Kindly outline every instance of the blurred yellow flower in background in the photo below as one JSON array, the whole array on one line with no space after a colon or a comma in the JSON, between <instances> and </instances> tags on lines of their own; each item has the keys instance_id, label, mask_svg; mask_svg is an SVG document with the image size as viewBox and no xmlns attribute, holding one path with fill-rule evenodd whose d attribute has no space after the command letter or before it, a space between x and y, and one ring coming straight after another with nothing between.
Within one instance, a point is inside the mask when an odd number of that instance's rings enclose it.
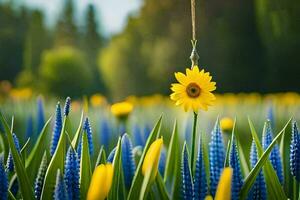
<instances>
[{"instance_id":1,"label":"blurred yellow flower in background","mask_svg":"<svg viewBox=\"0 0 300 200\"><path fill-rule=\"evenodd\" d=\"M32 93L33 93L31 89L32 88L23 88L19 89L11 89L10 93L10 97L15 100L27 100L31 98L32 97Z\"/></svg>"},{"instance_id":2,"label":"blurred yellow flower in background","mask_svg":"<svg viewBox=\"0 0 300 200\"><path fill-rule=\"evenodd\" d=\"M92 177L87 195L87 200L103 200L107 197L110 190L112 184L113 174L113 168L112 164L108 163L109 164L102 164L97 167L94 172Z\"/></svg>"},{"instance_id":3,"label":"blurred yellow flower in background","mask_svg":"<svg viewBox=\"0 0 300 200\"><path fill-rule=\"evenodd\" d=\"M149 173L149 170L151 170L151 180L153 181L155 178L158 170L158 166L160 157L161 151L163 144L163 139L161 138L156 140L150 145L150 146L145 156L142 167L142 172L144 176L148 173Z\"/></svg>"},{"instance_id":4,"label":"blurred yellow flower in background","mask_svg":"<svg viewBox=\"0 0 300 200\"><path fill-rule=\"evenodd\" d=\"M234 122L232 118L228 117L225 117L221 119L220 122L220 126L222 130L222 131L227 132L228 132L232 131L234 124Z\"/></svg>"},{"instance_id":5,"label":"blurred yellow flower in background","mask_svg":"<svg viewBox=\"0 0 300 200\"><path fill-rule=\"evenodd\" d=\"M111 106L111 111L113 115L120 119L123 119L127 117L133 110L133 104L123 101L125 102L122 102L116 103Z\"/></svg>"},{"instance_id":6,"label":"blurred yellow flower in background","mask_svg":"<svg viewBox=\"0 0 300 200\"><path fill-rule=\"evenodd\" d=\"M211 81L212 77L210 76L209 72L205 72L204 70L199 71L198 66L194 66L193 69L186 68L186 75L180 72L175 73L176 80L180 83L173 83L171 89L174 92L170 96L173 101L175 101L177 106L183 106L184 110L187 111L191 109L196 112L200 109L204 110L208 110L208 106L212 106L216 99L212 91L216 90L216 83Z\"/></svg>"},{"instance_id":7,"label":"blurred yellow flower in background","mask_svg":"<svg viewBox=\"0 0 300 200\"><path fill-rule=\"evenodd\" d=\"M218 185L215 197L215 200L230 200L231 198L231 185L232 175L233 171L232 168L228 167L226 169L225 167L221 175Z\"/></svg>"},{"instance_id":8,"label":"blurred yellow flower in background","mask_svg":"<svg viewBox=\"0 0 300 200\"><path fill-rule=\"evenodd\" d=\"M103 95L99 94L95 94L91 96L90 99L90 104L94 107L99 107L105 104L106 104L106 99Z\"/></svg>"}]
</instances>

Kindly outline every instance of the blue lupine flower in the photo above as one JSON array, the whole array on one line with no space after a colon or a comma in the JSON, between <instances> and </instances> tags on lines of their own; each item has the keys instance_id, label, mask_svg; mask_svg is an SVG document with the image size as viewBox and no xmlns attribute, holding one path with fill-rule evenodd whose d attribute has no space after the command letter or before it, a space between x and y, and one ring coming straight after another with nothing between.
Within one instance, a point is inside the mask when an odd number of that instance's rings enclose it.
<instances>
[{"instance_id":1,"label":"blue lupine flower","mask_svg":"<svg viewBox=\"0 0 300 200\"><path fill-rule=\"evenodd\" d=\"M276 143L270 154L270 156L269 158L274 168L279 179L280 183L283 183L283 171L282 166L278 143L277 145ZM271 122L268 120L266 123L265 128L263 133L262 144L264 150L268 149L267 148L271 143L273 139L273 135L271 126Z\"/></svg>"},{"instance_id":2,"label":"blue lupine flower","mask_svg":"<svg viewBox=\"0 0 300 200\"><path fill-rule=\"evenodd\" d=\"M106 151L108 150L109 146L110 139L112 135L111 127L109 125L108 121L105 119L104 118L101 122L100 129L100 144L103 145Z\"/></svg>"},{"instance_id":3,"label":"blue lupine flower","mask_svg":"<svg viewBox=\"0 0 300 200\"><path fill-rule=\"evenodd\" d=\"M167 151L165 147L163 145L163 148L162 148L160 157L158 169L161 175L163 176L164 174L166 162Z\"/></svg>"},{"instance_id":4,"label":"blue lupine flower","mask_svg":"<svg viewBox=\"0 0 300 200\"><path fill-rule=\"evenodd\" d=\"M243 184L243 179L241 170L239 157L236 144L234 139L232 142L229 161L230 166L233 170L232 182L231 193L231 199L234 200L238 200L239 198L239 194Z\"/></svg>"},{"instance_id":5,"label":"blue lupine flower","mask_svg":"<svg viewBox=\"0 0 300 200\"><path fill-rule=\"evenodd\" d=\"M8 172L13 172L14 170L14 166L12 154L10 149L8 156L6 166L6 170L7 168ZM15 146L18 152L20 153L20 146L19 141L15 133L13 133L13 138Z\"/></svg>"},{"instance_id":6,"label":"blue lupine flower","mask_svg":"<svg viewBox=\"0 0 300 200\"><path fill-rule=\"evenodd\" d=\"M25 132L26 138L30 138L32 137L34 133L33 124L33 119L31 115L30 115L27 120L26 127L26 134Z\"/></svg>"},{"instance_id":7,"label":"blue lupine flower","mask_svg":"<svg viewBox=\"0 0 300 200\"><path fill-rule=\"evenodd\" d=\"M291 174L295 177L298 182L300 181L300 135L298 127L296 122L294 121L293 120L292 127L292 138L290 146L290 166Z\"/></svg>"},{"instance_id":8,"label":"blue lupine flower","mask_svg":"<svg viewBox=\"0 0 300 200\"><path fill-rule=\"evenodd\" d=\"M16 196L17 195L19 190L19 185L18 180L19 179L15 178L12 183L9 189L14 196Z\"/></svg>"},{"instance_id":9,"label":"blue lupine flower","mask_svg":"<svg viewBox=\"0 0 300 200\"><path fill-rule=\"evenodd\" d=\"M6 171L5 172L4 161L3 154L1 154L0 157L0 200L4 200L8 199L8 177Z\"/></svg>"},{"instance_id":10,"label":"blue lupine flower","mask_svg":"<svg viewBox=\"0 0 300 200\"><path fill-rule=\"evenodd\" d=\"M209 146L209 152L210 172L210 180L211 188L210 186L211 193L214 197L219 180L221 174L224 166L225 155L222 134L220 129L219 120L217 120L214 129L211 134L211 140Z\"/></svg>"},{"instance_id":11,"label":"blue lupine flower","mask_svg":"<svg viewBox=\"0 0 300 200\"><path fill-rule=\"evenodd\" d=\"M83 129L86 132L88 141L89 149L90 156L91 155L93 155L94 150L92 136L92 132L91 127L89 121L89 120L87 117L84 122Z\"/></svg>"},{"instance_id":12,"label":"blue lupine flower","mask_svg":"<svg viewBox=\"0 0 300 200\"><path fill-rule=\"evenodd\" d=\"M37 101L37 134L41 134L39 133L41 132L43 128L45 123L44 108L43 104L43 100L40 96Z\"/></svg>"},{"instance_id":13,"label":"blue lupine flower","mask_svg":"<svg viewBox=\"0 0 300 200\"><path fill-rule=\"evenodd\" d=\"M59 169L58 168L56 179L56 183L54 191L53 199L56 200L67 200L69 199L68 196L65 183L63 178L62 177L62 176Z\"/></svg>"},{"instance_id":14,"label":"blue lupine flower","mask_svg":"<svg viewBox=\"0 0 300 200\"><path fill-rule=\"evenodd\" d=\"M116 151L116 146L110 153L108 157L107 158L107 162L112 163L113 163L114 158Z\"/></svg>"},{"instance_id":15,"label":"blue lupine flower","mask_svg":"<svg viewBox=\"0 0 300 200\"><path fill-rule=\"evenodd\" d=\"M193 198L193 184L192 179L190 165L189 167L188 153L186 143L185 143L183 148L181 162L181 181L182 179L181 186L181 199L186 200L192 200Z\"/></svg>"},{"instance_id":16,"label":"blue lupine flower","mask_svg":"<svg viewBox=\"0 0 300 200\"><path fill-rule=\"evenodd\" d=\"M39 168L37 176L35 181L34 188L35 198L38 200L39 200L42 192L43 184L46 172L48 165L46 151L43 156L42 161Z\"/></svg>"},{"instance_id":17,"label":"blue lupine flower","mask_svg":"<svg viewBox=\"0 0 300 200\"><path fill-rule=\"evenodd\" d=\"M135 161L133 155L133 150L132 143L130 139L126 133L122 136L121 144L122 148L122 164L124 175L125 186L129 189L131 185L134 175L136 168Z\"/></svg>"},{"instance_id":18,"label":"blue lupine flower","mask_svg":"<svg viewBox=\"0 0 300 200\"><path fill-rule=\"evenodd\" d=\"M203 155L203 149L201 141L199 143L197 158L196 161L195 173L194 178L194 199L197 200L202 200L206 198L208 188L207 183L205 168L205 163Z\"/></svg>"},{"instance_id":19,"label":"blue lupine flower","mask_svg":"<svg viewBox=\"0 0 300 200\"><path fill-rule=\"evenodd\" d=\"M248 199L251 200L255 199L256 200L266 200L267 198L266 184L265 181L262 170L261 169L249 193ZM253 140L252 142L250 154L250 163L252 168L255 166L258 161L258 156L255 142Z\"/></svg>"},{"instance_id":20,"label":"blue lupine flower","mask_svg":"<svg viewBox=\"0 0 300 200\"><path fill-rule=\"evenodd\" d=\"M66 189L68 194L69 199L76 200L80 199L80 187L79 189L80 183L79 181L80 177L80 169L79 160L76 153L70 145L66 156L65 167L64 180L66 185Z\"/></svg>"},{"instance_id":21,"label":"blue lupine flower","mask_svg":"<svg viewBox=\"0 0 300 200\"><path fill-rule=\"evenodd\" d=\"M52 138L50 150L50 154L52 157L55 151L60 137L62 126L62 119L60 103L58 102L56 106L55 121L52 134Z\"/></svg>"},{"instance_id":22,"label":"blue lupine flower","mask_svg":"<svg viewBox=\"0 0 300 200\"><path fill-rule=\"evenodd\" d=\"M136 124L133 126L133 131L132 129L134 140L135 146L144 146L144 141L141 131L140 127Z\"/></svg>"},{"instance_id":23,"label":"blue lupine flower","mask_svg":"<svg viewBox=\"0 0 300 200\"><path fill-rule=\"evenodd\" d=\"M67 97L65 102L64 113L65 116L68 116L71 108L70 109L71 105L71 98L69 97Z\"/></svg>"}]
</instances>

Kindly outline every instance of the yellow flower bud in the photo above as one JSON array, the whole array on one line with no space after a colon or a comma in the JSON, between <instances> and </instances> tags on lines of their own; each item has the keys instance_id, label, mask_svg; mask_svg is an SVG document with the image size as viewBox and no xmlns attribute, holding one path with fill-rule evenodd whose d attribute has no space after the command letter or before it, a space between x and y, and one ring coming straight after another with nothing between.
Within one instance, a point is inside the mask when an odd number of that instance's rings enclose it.
<instances>
[{"instance_id":1,"label":"yellow flower bud","mask_svg":"<svg viewBox=\"0 0 300 200\"><path fill-rule=\"evenodd\" d=\"M213 200L213 197L211 195L207 195L204 200Z\"/></svg>"},{"instance_id":2,"label":"yellow flower bud","mask_svg":"<svg viewBox=\"0 0 300 200\"><path fill-rule=\"evenodd\" d=\"M116 103L111 106L111 110L112 114L116 116L117 118L121 118L119 119L125 118L132 112L133 108L133 104L132 104L128 102L118 102L120 103Z\"/></svg>"},{"instance_id":3,"label":"yellow flower bud","mask_svg":"<svg viewBox=\"0 0 300 200\"><path fill-rule=\"evenodd\" d=\"M232 175L233 171L232 168L228 167L224 169L220 178L217 189L215 197L215 200L230 200L231 198L231 187Z\"/></svg>"},{"instance_id":4,"label":"yellow flower bud","mask_svg":"<svg viewBox=\"0 0 300 200\"><path fill-rule=\"evenodd\" d=\"M233 118L225 117L221 119L220 124L221 128L224 132L228 132L232 131L234 125L234 121L231 119Z\"/></svg>"},{"instance_id":5,"label":"yellow flower bud","mask_svg":"<svg viewBox=\"0 0 300 200\"><path fill-rule=\"evenodd\" d=\"M87 200L103 200L107 197L110 190L112 184L113 174L113 168L112 164L109 163L105 165L103 164L99 165L95 170L93 174L89 188L87 195Z\"/></svg>"},{"instance_id":6,"label":"yellow flower bud","mask_svg":"<svg viewBox=\"0 0 300 200\"><path fill-rule=\"evenodd\" d=\"M149 148L144 159L142 167L142 172L144 176L145 176L149 169L150 171L151 169L151 180L154 180L156 176L158 170L158 166L160 157L161 151L163 144L163 139L161 138L153 142Z\"/></svg>"}]
</instances>

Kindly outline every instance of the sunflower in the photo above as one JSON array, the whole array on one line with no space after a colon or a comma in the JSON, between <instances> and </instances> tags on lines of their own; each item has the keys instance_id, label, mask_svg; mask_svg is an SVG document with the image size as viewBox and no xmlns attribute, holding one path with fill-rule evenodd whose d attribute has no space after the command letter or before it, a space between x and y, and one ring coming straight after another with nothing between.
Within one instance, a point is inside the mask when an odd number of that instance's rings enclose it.
<instances>
[{"instance_id":1,"label":"sunflower","mask_svg":"<svg viewBox=\"0 0 300 200\"><path fill-rule=\"evenodd\" d=\"M208 106L212 106L216 98L212 92L216 89L216 83L211 81L212 77L210 76L209 72L205 72L204 70L199 71L198 66L194 66L192 69L186 68L186 75L179 72L175 73L175 76L179 83L173 83L171 89L174 92L170 96L171 99L177 103L175 104L183 106L184 110L187 111L191 108L195 113L200 109L207 111Z\"/></svg>"}]
</instances>

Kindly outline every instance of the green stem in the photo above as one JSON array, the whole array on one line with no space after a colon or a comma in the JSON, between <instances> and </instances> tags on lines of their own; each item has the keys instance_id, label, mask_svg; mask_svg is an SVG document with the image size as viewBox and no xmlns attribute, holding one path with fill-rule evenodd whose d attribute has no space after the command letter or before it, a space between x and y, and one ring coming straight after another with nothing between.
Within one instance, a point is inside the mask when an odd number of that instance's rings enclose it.
<instances>
[{"instance_id":1,"label":"green stem","mask_svg":"<svg viewBox=\"0 0 300 200\"><path fill-rule=\"evenodd\" d=\"M298 189L298 185L297 181L295 177L293 177L293 199L297 200L298 191L300 195L300 193Z\"/></svg>"},{"instance_id":2,"label":"green stem","mask_svg":"<svg viewBox=\"0 0 300 200\"><path fill-rule=\"evenodd\" d=\"M194 167L195 161L194 163L195 153L195 149L196 137L196 133L197 121L198 115L195 111L194 114L194 119L193 126L192 139L192 143L191 158L191 165L192 177L194 174Z\"/></svg>"}]
</instances>

